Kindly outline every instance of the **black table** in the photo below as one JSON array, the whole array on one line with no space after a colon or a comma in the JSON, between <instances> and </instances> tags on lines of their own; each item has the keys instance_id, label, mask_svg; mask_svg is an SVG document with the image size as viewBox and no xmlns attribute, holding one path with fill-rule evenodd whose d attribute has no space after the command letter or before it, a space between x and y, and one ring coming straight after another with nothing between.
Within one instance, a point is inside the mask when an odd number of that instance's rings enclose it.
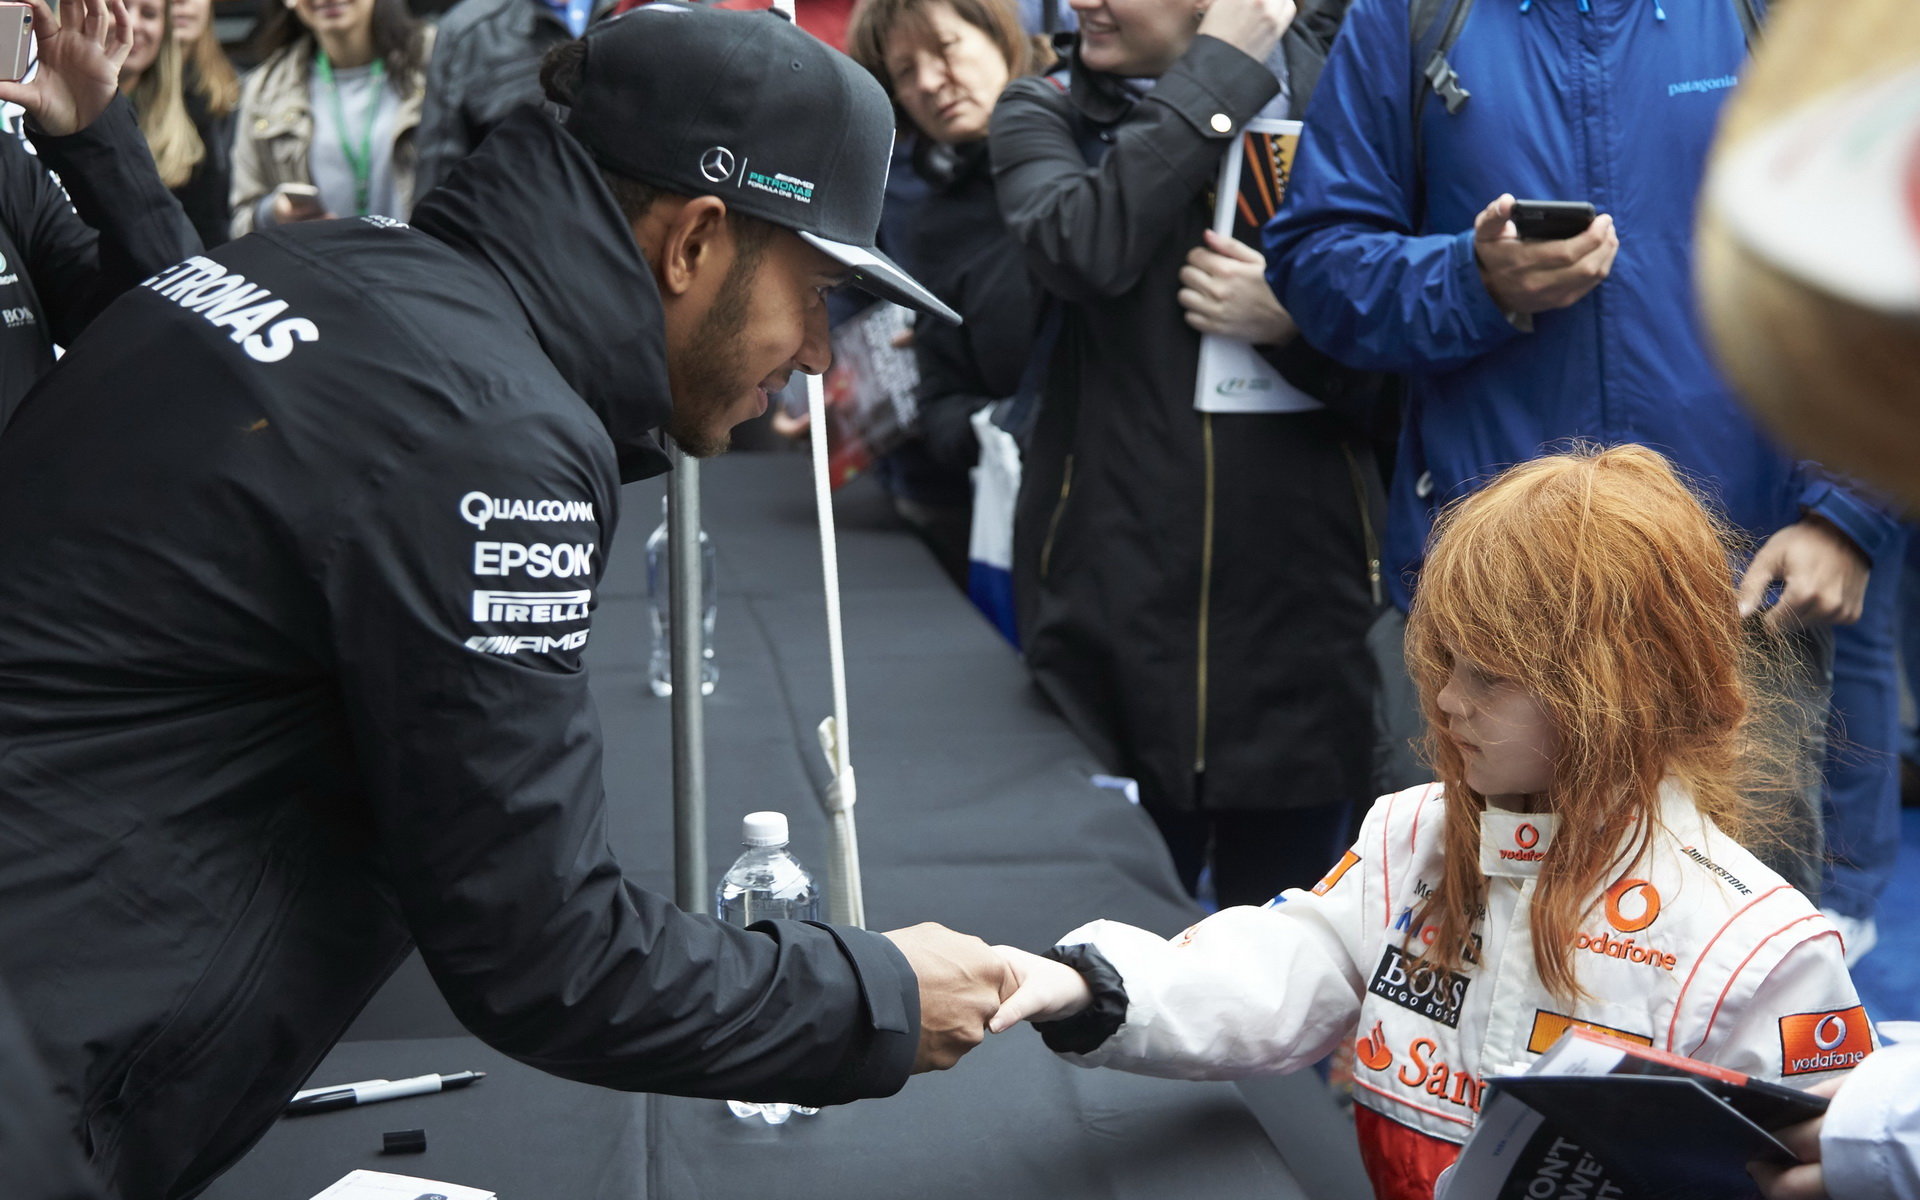
<instances>
[{"instance_id":1,"label":"black table","mask_svg":"<svg viewBox=\"0 0 1920 1200\"><path fill-rule=\"evenodd\" d=\"M1172 1082L1070 1067L1046 1052L1027 1027L991 1039L950 1072L915 1078L898 1097L837 1108L775 1128L734 1120L719 1101L618 1093L553 1078L497 1054L460 1030L416 957L399 972L315 1075L315 1084L481 1068L490 1078L467 1090L285 1121L205 1195L211 1200L305 1200L351 1169L367 1167L492 1189L508 1200L780 1196L784 1198L1101 1197L1105 1198L1367 1196L1350 1130L1312 1073L1239 1085ZM1149 819L1116 792L1089 783L1098 766L1031 688L1015 655L946 582L874 489L855 483L838 500L852 738L868 925L881 930L933 919L996 941L1037 948L1088 918L1112 917L1171 934L1200 915L1181 891ZM758 808L788 812L799 857L822 873L828 834L816 799L829 777L813 729L832 710L816 529L805 459L791 455L744 455L707 464L703 504L719 562L718 689L708 702L709 860L715 878L738 852L738 818ZM672 894L669 706L648 691L644 543L659 518L661 482L630 486L587 652L606 738L611 838L625 868L641 885ZM380 1157L382 1130L425 1128L426 1154Z\"/></svg>"}]
</instances>

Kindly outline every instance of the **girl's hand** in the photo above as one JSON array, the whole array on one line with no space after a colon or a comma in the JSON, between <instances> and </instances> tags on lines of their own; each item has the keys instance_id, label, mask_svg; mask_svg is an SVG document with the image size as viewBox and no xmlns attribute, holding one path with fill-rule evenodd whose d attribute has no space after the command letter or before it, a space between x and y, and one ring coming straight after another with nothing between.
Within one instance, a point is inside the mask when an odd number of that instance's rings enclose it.
<instances>
[{"instance_id":1,"label":"girl's hand","mask_svg":"<svg viewBox=\"0 0 1920 1200\"><path fill-rule=\"evenodd\" d=\"M132 46L131 20L124 0L64 0L65 23L41 0L27 0L32 10L38 69L30 82L0 82L0 100L21 104L41 131L53 136L66 136L88 127L112 100L118 89L120 68Z\"/></svg>"},{"instance_id":2,"label":"girl's hand","mask_svg":"<svg viewBox=\"0 0 1920 1200\"><path fill-rule=\"evenodd\" d=\"M1179 275L1181 286L1177 296L1189 325L1200 332L1238 339L1257 345L1282 345L1297 335L1298 328L1278 300L1264 277L1265 259L1258 251L1232 238L1209 231L1204 234L1204 243L1191 251Z\"/></svg>"},{"instance_id":3,"label":"girl's hand","mask_svg":"<svg viewBox=\"0 0 1920 1200\"><path fill-rule=\"evenodd\" d=\"M1015 988L989 1020L988 1027L993 1033L1002 1033L1022 1020L1055 1020L1081 1012L1092 1001L1091 993L1083 977L1069 966L1010 946L999 945L992 948L1001 957L1009 979L1014 982Z\"/></svg>"}]
</instances>

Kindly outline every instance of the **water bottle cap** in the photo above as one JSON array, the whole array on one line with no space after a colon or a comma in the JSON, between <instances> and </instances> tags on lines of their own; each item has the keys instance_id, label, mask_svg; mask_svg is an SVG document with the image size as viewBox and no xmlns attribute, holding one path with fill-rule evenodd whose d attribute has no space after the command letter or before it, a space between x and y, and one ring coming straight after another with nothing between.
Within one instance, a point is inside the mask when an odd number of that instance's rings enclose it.
<instances>
[{"instance_id":1,"label":"water bottle cap","mask_svg":"<svg viewBox=\"0 0 1920 1200\"><path fill-rule=\"evenodd\" d=\"M749 813L742 821L742 841L749 846L773 846L786 844L789 840L789 827L788 820L784 813L773 811Z\"/></svg>"}]
</instances>

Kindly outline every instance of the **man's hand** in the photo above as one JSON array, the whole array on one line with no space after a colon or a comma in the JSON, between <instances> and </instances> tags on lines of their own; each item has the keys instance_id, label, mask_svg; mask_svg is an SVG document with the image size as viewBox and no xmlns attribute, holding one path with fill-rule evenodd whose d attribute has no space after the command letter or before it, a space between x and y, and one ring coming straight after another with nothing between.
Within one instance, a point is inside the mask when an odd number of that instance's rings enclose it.
<instances>
[{"instance_id":1,"label":"man's hand","mask_svg":"<svg viewBox=\"0 0 1920 1200\"><path fill-rule=\"evenodd\" d=\"M1022 1020L1053 1020L1073 1015L1087 1007L1092 998L1084 977L1068 965L1009 946L999 945L992 948L1001 957L1017 988L992 1016L988 1028L995 1033L1002 1033Z\"/></svg>"},{"instance_id":2,"label":"man's hand","mask_svg":"<svg viewBox=\"0 0 1920 1200\"><path fill-rule=\"evenodd\" d=\"M1765 1200L1827 1200L1828 1194L1824 1181L1819 1138L1823 1123L1822 1116L1778 1131L1774 1134L1789 1151L1801 1160L1802 1165L1787 1167L1757 1160L1750 1162L1746 1168L1758 1184ZM1807 1089L1810 1093L1831 1096L1840 1088L1844 1080L1828 1080Z\"/></svg>"},{"instance_id":3,"label":"man's hand","mask_svg":"<svg viewBox=\"0 0 1920 1200\"><path fill-rule=\"evenodd\" d=\"M1296 11L1294 0L1215 0L1205 10L1198 31L1233 45L1258 61L1264 62L1294 18Z\"/></svg>"},{"instance_id":4,"label":"man's hand","mask_svg":"<svg viewBox=\"0 0 1920 1200\"><path fill-rule=\"evenodd\" d=\"M1199 332L1239 339L1257 345L1283 345L1297 335L1298 328L1265 281L1265 256L1236 239L1208 231L1204 235L1203 244L1191 250L1179 274L1180 286L1177 296L1188 324Z\"/></svg>"},{"instance_id":5,"label":"man's hand","mask_svg":"<svg viewBox=\"0 0 1920 1200\"><path fill-rule=\"evenodd\" d=\"M1761 547L1746 570L1739 588L1739 613L1744 618L1760 610L1767 590L1776 580L1783 585L1777 601L1766 613L1765 621L1770 628L1778 632L1798 625L1851 624L1860 618L1870 573L1869 563L1852 541L1825 519L1811 514L1773 534Z\"/></svg>"},{"instance_id":6,"label":"man's hand","mask_svg":"<svg viewBox=\"0 0 1920 1200\"><path fill-rule=\"evenodd\" d=\"M38 52L38 69L30 83L0 82L0 100L21 104L40 130L52 136L67 136L89 126L112 100L118 89L120 68L132 46L132 27L125 0L67 0L61 5L65 23L41 0L29 0Z\"/></svg>"},{"instance_id":7,"label":"man's hand","mask_svg":"<svg viewBox=\"0 0 1920 1200\"><path fill-rule=\"evenodd\" d=\"M907 958L919 981L921 1020L920 1042L914 1066L915 1073L949 1068L983 1039L987 1022L1014 987L1002 959L982 940L930 922L884 933Z\"/></svg>"},{"instance_id":8,"label":"man's hand","mask_svg":"<svg viewBox=\"0 0 1920 1200\"><path fill-rule=\"evenodd\" d=\"M1514 196L1504 193L1475 217L1474 246L1484 287L1504 313L1526 315L1569 306L1586 296L1608 276L1619 248L1619 240L1610 214L1599 214L1586 230L1567 240L1527 241L1520 239L1510 219Z\"/></svg>"}]
</instances>

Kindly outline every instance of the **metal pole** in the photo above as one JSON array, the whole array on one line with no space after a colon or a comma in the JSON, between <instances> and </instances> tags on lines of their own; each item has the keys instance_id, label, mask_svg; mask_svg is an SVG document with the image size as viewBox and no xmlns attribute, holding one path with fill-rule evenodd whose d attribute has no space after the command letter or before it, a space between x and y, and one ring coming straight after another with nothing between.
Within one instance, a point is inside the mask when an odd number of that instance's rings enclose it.
<instances>
[{"instance_id":1,"label":"metal pole","mask_svg":"<svg viewBox=\"0 0 1920 1200\"><path fill-rule=\"evenodd\" d=\"M671 627L672 749L675 824L675 892L677 907L691 913L708 913L711 890L706 853L706 785L704 747L704 698L701 685L703 661L703 576L699 543L700 517L699 462L670 443L668 520L669 622Z\"/></svg>"}]
</instances>

